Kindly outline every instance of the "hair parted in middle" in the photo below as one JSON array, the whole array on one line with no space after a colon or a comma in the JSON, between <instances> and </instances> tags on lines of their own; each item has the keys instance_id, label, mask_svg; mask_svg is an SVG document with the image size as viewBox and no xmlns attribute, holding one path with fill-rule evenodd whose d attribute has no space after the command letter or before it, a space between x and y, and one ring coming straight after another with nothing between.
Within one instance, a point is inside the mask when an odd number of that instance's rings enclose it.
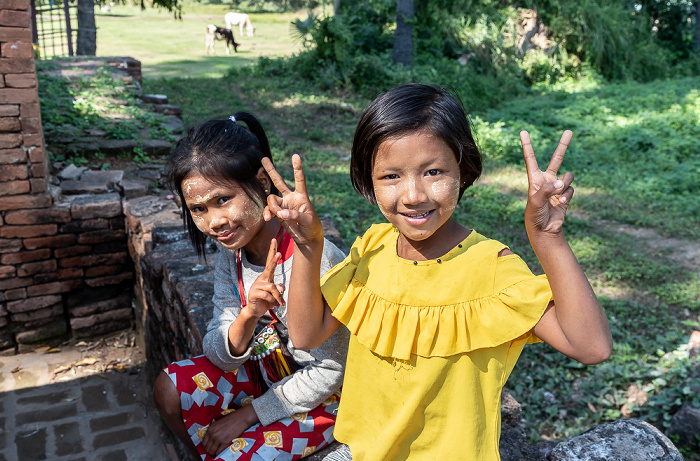
<instances>
[{"instance_id":1,"label":"hair parted in middle","mask_svg":"<svg viewBox=\"0 0 700 461\"><path fill-rule=\"evenodd\" d=\"M268 139L261 124L255 116L246 112L238 112L226 120L211 120L192 127L188 130L187 135L177 142L166 164L165 174L167 182L171 190L177 193L181 200L183 211L183 221L191 242L199 256L203 256L205 251L206 237L196 226L186 205L181 183L191 174L198 174L217 184L225 185L233 183L238 184L252 200L264 208L267 194L256 176L262 166L261 159L266 157L272 160ZM280 194L270 180L271 194ZM247 128L239 123L244 122Z\"/></svg>"},{"instance_id":2,"label":"hair parted in middle","mask_svg":"<svg viewBox=\"0 0 700 461\"><path fill-rule=\"evenodd\" d=\"M427 130L442 139L454 153L460 169L460 199L464 192L480 176L482 169L482 158L474 140L467 114L457 96L443 87L413 83L400 86L390 90L376 98L365 111L355 131L351 153L350 175L353 187L371 203L376 203L372 178L372 171L376 154L381 144L387 140Z\"/></svg>"}]
</instances>

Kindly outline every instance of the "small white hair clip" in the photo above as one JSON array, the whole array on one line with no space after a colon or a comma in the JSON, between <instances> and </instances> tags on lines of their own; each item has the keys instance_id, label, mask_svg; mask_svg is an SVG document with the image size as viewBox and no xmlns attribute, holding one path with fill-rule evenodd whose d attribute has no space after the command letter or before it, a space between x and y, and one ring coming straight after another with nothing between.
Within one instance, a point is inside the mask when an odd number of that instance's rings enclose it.
<instances>
[{"instance_id":1,"label":"small white hair clip","mask_svg":"<svg viewBox=\"0 0 700 461\"><path fill-rule=\"evenodd\" d=\"M235 116L232 115L228 118L234 123L236 123L236 119Z\"/></svg>"}]
</instances>

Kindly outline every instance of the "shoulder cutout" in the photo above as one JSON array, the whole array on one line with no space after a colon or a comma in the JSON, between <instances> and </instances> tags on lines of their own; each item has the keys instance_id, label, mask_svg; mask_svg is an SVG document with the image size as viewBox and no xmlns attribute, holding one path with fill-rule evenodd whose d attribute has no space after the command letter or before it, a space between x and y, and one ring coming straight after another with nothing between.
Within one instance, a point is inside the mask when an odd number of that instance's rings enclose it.
<instances>
[{"instance_id":1,"label":"shoulder cutout","mask_svg":"<svg viewBox=\"0 0 700 461\"><path fill-rule=\"evenodd\" d=\"M498 257L501 257L514 254L510 249L506 248L504 248L498 253Z\"/></svg>"}]
</instances>

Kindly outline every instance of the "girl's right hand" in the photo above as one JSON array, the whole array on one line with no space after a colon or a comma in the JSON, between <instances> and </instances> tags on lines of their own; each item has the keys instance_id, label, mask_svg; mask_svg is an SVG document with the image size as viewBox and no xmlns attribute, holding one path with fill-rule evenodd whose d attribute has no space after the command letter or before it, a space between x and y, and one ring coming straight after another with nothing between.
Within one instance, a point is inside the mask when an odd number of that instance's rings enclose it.
<instances>
[{"instance_id":1,"label":"girl's right hand","mask_svg":"<svg viewBox=\"0 0 700 461\"><path fill-rule=\"evenodd\" d=\"M323 242L323 232L320 221L310 201L306 188L306 182L300 156L294 153L292 160L294 170L295 190L292 191L274 167L271 161L267 158L262 158L262 164L274 184L281 193L282 197L270 194L267 198L268 205L263 212L264 220L269 221L273 216L279 220L292 237L297 245L304 246L321 243Z\"/></svg>"},{"instance_id":2,"label":"girl's right hand","mask_svg":"<svg viewBox=\"0 0 700 461\"><path fill-rule=\"evenodd\" d=\"M248 304L246 307L251 315L257 318L262 317L271 307L285 304L282 295L285 288L282 284L274 285L274 273L281 255L277 250L277 239L272 239L267 257L265 268L252 284L248 294Z\"/></svg>"}]
</instances>

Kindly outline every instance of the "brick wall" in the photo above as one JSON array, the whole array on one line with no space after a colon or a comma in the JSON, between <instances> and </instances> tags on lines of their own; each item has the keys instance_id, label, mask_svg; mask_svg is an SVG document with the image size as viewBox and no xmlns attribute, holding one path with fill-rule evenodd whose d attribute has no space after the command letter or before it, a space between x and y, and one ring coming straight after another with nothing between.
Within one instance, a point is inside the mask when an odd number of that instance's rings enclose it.
<instances>
[{"instance_id":1,"label":"brick wall","mask_svg":"<svg viewBox=\"0 0 700 461\"><path fill-rule=\"evenodd\" d=\"M30 0L1 0L0 5L0 351L13 350L18 346L70 334L76 337L89 336L130 326L132 317L131 301L132 297L133 271L126 244L122 203L117 182L104 180L104 187L96 194L63 196L60 189L49 184L46 152L43 137L30 25Z\"/></svg>"}]
</instances>

